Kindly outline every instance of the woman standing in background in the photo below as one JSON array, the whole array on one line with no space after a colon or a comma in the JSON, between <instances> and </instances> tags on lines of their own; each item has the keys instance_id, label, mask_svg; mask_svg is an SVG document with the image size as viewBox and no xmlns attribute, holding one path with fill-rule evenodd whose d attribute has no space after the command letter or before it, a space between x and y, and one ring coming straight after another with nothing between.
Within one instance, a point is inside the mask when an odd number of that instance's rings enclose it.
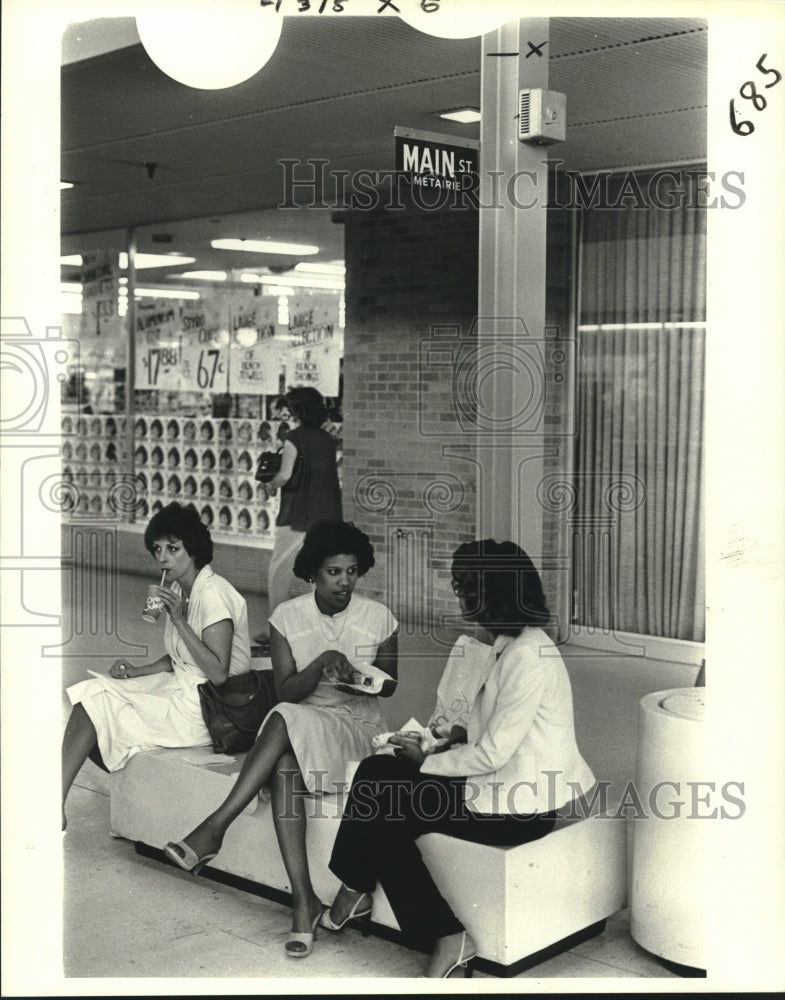
<instances>
[{"instance_id":1,"label":"woman standing in background","mask_svg":"<svg viewBox=\"0 0 785 1000\"><path fill-rule=\"evenodd\" d=\"M303 543L306 532L311 525L319 521L342 521L342 508L334 441L322 427L328 417L321 393L311 387L291 388L285 397L293 425L283 446L281 468L268 485L268 494L273 495L277 489L281 489L279 512L276 521L275 539L268 575L269 615L288 597L294 578L293 569L295 558Z\"/></svg>"}]
</instances>

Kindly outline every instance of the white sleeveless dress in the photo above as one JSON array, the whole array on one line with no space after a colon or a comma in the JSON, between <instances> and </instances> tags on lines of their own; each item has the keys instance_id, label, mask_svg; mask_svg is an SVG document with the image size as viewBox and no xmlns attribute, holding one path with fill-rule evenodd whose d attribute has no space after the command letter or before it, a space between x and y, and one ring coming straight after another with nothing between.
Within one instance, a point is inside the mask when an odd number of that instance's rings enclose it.
<instances>
[{"instance_id":1,"label":"white sleeveless dress","mask_svg":"<svg viewBox=\"0 0 785 1000\"><path fill-rule=\"evenodd\" d=\"M351 761L359 761L373 752L372 737L386 730L386 726L376 696L344 694L328 681L321 681L310 695L298 703L280 702L271 712L276 712L285 720L291 744L308 791L335 794L345 789L346 765ZM322 652L331 648L342 652L355 667L368 671L376 657L379 646L395 632L399 623L383 604L355 593L344 611L334 616L323 615L319 610L313 592L285 602L277 607L270 618L270 623L288 640L298 671L304 669Z\"/></svg>"}]
</instances>

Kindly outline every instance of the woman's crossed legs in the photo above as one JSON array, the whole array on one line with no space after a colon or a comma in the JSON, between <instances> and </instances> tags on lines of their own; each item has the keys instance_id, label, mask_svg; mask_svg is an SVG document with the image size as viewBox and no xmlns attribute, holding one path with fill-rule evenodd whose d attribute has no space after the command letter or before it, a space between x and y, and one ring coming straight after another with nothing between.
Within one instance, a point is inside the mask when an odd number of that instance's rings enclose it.
<instances>
[{"instance_id":1,"label":"woman's crossed legs","mask_svg":"<svg viewBox=\"0 0 785 1000\"><path fill-rule=\"evenodd\" d=\"M184 838L184 842L199 857L218 852L228 827L265 785L271 784L273 816L277 839L292 887L293 905L293 930L300 933L311 930L314 919L321 906L311 884L305 844L306 821L305 798L307 790L291 744L285 720L279 713L273 711L246 757L236 781L224 802Z\"/></svg>"}]
</instances>

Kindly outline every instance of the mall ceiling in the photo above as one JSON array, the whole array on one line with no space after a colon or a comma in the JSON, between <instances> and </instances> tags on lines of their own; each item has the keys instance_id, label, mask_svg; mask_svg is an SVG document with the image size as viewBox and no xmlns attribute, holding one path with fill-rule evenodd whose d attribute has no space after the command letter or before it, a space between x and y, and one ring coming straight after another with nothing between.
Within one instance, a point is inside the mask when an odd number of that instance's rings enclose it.
<instances>
[{"instance_id":1,"label":"mall ceiling","mask_svg":"<svg viewBox=\"0 0 785 1000\"><path fill-rule=\"evenodd\" d=\"M394 18L286 18L278 48L266 66L246 83L221 91L197 90L180 85L157 68L138 41L133 18L71 25L63 38L61 176L77 185L62 195L63 254L126 246L128 227L136 227L139 251L186 251L198 260L187 269L291 264L293 259L211 250L208 241L220 236L277 239L318 244L320 261L343 257L342 228L332 223L330 211L276 209L283 195L282 159L329 161L328 171L393 170L395 126L478 138L480 125L461 125L438 118L440 110L480 105L481 39L447 40L427 35ZM567 93L568 141L549 150L568 170L581 171L703 161L706 155L707 22L691 19L553 18L550 24L550 88Z\"/></svg>"}]
</instances>

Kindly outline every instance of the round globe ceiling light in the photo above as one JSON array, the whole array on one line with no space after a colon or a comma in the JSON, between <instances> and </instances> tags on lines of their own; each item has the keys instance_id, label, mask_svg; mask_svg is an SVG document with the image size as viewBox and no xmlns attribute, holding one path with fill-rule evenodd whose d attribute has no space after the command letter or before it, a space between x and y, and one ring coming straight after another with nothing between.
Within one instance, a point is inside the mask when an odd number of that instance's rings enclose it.
<instances>
[{"instance_id":1,"label":"round globe ceiling light","mask_svg":"<svg viewBox=\"0 0 785 1000\"><path fill-rule=\"evenodd\" d=\"M508 21L521 17L520 3L513 0L402 0L398 16L411 27L434 36L449 39L457 39L475 37L492 31Z\"/></svg>"},{"instance_id":2,"label":"round globe ceiling light","mask_svg":"<svg viewBox=\"0 0 785 1000\"><path fill-rule=\"evenodd\" d=\"M283 19L272 6L261 6L247 0L226 0L210 5L204 3L197 5L162 0L141 5L136 15L137 31L147 53L160 69L176 81L190 87L209 90L225 89L243 82L257 73L269 60L276 48L281 35Z\"/></svg>"}]
</instances>

